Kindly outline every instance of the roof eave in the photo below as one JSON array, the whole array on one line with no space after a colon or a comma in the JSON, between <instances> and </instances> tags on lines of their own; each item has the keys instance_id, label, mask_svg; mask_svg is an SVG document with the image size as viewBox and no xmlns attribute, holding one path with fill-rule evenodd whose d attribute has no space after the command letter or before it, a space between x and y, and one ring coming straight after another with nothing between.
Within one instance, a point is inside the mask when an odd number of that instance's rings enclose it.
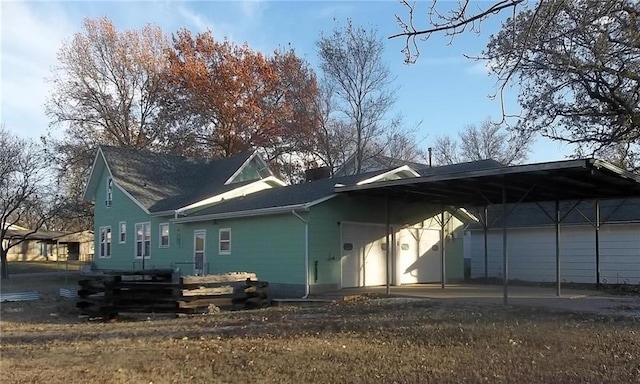
<instances>
[{"instance_id":1,"label":"roof eave","mask_svg":"<svg viewBox=\"0 0 640 384\"><path fill-rule=\"evenodd\" d=\"M186 217L170 220L171 223L176 223L200 222L221 219L227 219L249 217L287 213L296 210L301 210L306 211L309 209L303 204L296 204L294 205L264 208L242 211L224 212L226 213L213 214L198 216Z\"/></svg>"}]
</instances>

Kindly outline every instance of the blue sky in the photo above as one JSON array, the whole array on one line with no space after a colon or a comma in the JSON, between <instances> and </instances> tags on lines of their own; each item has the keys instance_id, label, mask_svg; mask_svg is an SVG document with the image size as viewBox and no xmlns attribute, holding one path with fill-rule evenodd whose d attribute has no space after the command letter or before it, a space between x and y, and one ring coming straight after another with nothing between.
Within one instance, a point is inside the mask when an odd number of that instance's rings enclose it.
<instances>
[{"instance_id":1,"label":"blue sky","mask_svg":"<svg viewBox=\"0 0 640 384\"><path fill-rule=\"evenodd\" d=\"M487 97L495 91L495 80L487 75L484 65L464 58L463 54L473 55L481 52L490 34L498 30L501 17L484 22L481 35L469 34L457 37L451 45L445 38L436 38L420 44L421 56L416 64L404 65L401 50L405 43L402 39L386 40L387 36L401 31L393 15L407 16L406 9L396 1L352 2L325 1L236 1L232 2L212 1L96 1L76 2L68 1L4 2L0 5L1 19L1 99L0 120L6 128L23 136L36 138L48 131L49 122L43 111L50 85L45 80L56 63L56 53L63 43L80 30L83 18L106 16L112 20L118 29L139 28L148 23L157 24L169 35L183 27L195 32L210 29L216 38L227 37L237 43L247 42L253 49L268 53L280 47L292 47L317 69L315 42L322 31L329 34L335 25L335 20L342 22L350 17L358 25L375 27L385 39L385 58L395 76L398 90L394 113L401 113L407 126L420 125L421 144L425 149L441 134L455 134L467 124L478 124L488 117L498 119L501 114L499 101ZM565 146L548 140L538 139L528 162L561 160L572 151ZM513 96L506 103L510 113L518 111ZM418 3L418 10L424 16L429 3ZM59 136L63 128L57 128L53 134Z\"/></svg>"}]
</instances>

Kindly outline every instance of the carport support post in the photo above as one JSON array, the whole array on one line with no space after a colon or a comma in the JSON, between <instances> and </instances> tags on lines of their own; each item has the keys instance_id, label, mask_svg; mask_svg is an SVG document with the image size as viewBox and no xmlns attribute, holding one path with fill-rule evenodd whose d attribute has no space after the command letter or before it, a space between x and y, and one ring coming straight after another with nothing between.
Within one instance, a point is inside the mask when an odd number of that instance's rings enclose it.
<instances>
[{"instance_id":1,"label":"carport support post","mask_svg":"<svg viewBox=\"0 0 640 384\"><path fill-rule=\"evenodd\" d=\"M556 295L559 296L561 295L561 282L560 277L561 273L560 264L560 223L561 219L560 214L559 201L557 198L555 201L555 233L556 255L556 278L557 282L556 291Z\"/></svg>"},{"instance_id":2,"label":"carport support post","mask_svg":"<svg viewBox=\"0 0 640 384\"><path fill-rule=\"evenodd\" d=\"M387 296L390 296L390 276L391 272L390 263L390 241L389 237L390 229L390 220L389 216L390 212L389 201L389 196L386 192L385 197L386 233L386 250L385 248L386 254L386 292Z\"/></svg>"},{"instance_id":3,"label":"carport support post","mask_svg":"<svg viewBox=\"0 0 640 384\"><path fill-rule=\"evenodd\" d=\"M441 288L444 289L445 287L445 278L446 274L445 265L446 254L445 247L445 223L444 206L441 206L441 214L440 218L441 228L440 236L441 244Z\"/></svg>"},{"instance_id":4,"label":"carport support post","mask_svg":"<svg viewBox=\"0 0 640 384\"><path fill-rule=\"evenodd\" d=\"M596 265L596 288L600 290L600 247L599 243L600 223L600 204L598 199L595 202L595 255L596 261L595 259Z\"/></svg>"},{"instance_id":5,"label":"carport support post","mask_svg":"<svg viewBox=\"0 0 640 384\"><path fill-rule=\"evenodd\" d=\"M503 301L504 305L508 305L508 265L507 236L507 222L506 187L503 183L502 190L502 209L503 231Z\"/></svg>"},{"instance_id":6,"label":"carport support post","mask_svg":"<svg viewBox=\"0 0 640 384\"><path fill-rule=\"evenodd\" d=\"M486 204L484 207L483 231L484 233L484 274L485 284L488 284L488 207Z\"/></svg>"}]
</instances>

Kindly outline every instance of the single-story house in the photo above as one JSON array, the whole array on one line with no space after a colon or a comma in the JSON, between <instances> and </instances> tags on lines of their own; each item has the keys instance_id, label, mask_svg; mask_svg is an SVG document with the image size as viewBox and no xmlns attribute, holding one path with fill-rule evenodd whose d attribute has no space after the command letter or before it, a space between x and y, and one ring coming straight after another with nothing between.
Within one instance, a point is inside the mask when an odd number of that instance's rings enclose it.
<instances>
[{"instance_id":1,"label":"single-story house","mask_svg":"<svg viewBox=\"0 0 640 384\"><path fill-rule=\"evenodd\" d=\"M60 261L73 260L90 261L93 257L94 236L92 231L67 232L51 231L35 231L22 227L13 225L7 230L4 241L6 247L6 242L14 242L25 238L25 240L10 248L7 255L8 262L25 261Z\"/></svg>"},{"instance_id":2,"label":"single-story house","mask_svg":"<svg viewBox=\"0 0 640 384\"><path fill-rule=\"evenodd\" d=\"M640 198L600 200L599 231L599 255L596 256L596 201L569 201L560 203L560 252L561 256L560 271L562 282L596 284L598 267L601 284L640 284ZM508 229L509 279L534 282L556 282L555 202L534 204L530 203L508 207L507 225ZM489 206L488 212L487 251L487 278L502 278L502 231L503 221L499 214L501 208ZM485 278L484 230L481 224L471 224L465 234L465 253L471 260L471 278ZM483 210L469 209L481 219Z\"/></svg>"},{"instance_id":3,"label":"single-story house","mask_svg":"<svg viewBox=\"0 0 640 384\"><path fill-rule=\"evenodd\" d=\"M98 269L132 269L169 267L183 274L200 274L245 271L255 272L261 280L269 281L272 293L294 297L321 290L386 284L387 267L386 212L389 211L391 283L395 285L422 282L440 282L441 277L440 230L444 227L446 280L453 282L463 279L463 226L475 219L464 210L448 209L443 227L439 222L442 207L426 204L408 203L400 199L387 200L376 198L355 198L333 192L336 185L353 185L420 176L424 174L448 171L446 167L416 170L407 165L353 176L346 176L288 185L277 178L256 151L214 161L197 160L130 149L101 146L97 150L84 198L95 202L96 255L93 262ZM493 162L476 162L451 167L493 167Z\"/></svg>"}]
</instances>

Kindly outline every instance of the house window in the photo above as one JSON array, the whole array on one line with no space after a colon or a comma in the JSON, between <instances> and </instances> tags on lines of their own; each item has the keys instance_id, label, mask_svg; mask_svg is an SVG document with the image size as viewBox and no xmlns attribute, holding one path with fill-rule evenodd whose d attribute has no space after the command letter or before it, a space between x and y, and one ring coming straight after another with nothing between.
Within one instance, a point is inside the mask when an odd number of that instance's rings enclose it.
<instances>
[{"instance_id":1,"label":"house window","mask_svg":"<svg viewBox=\"0 0 640 384\"><path fill-rule=\"evenodd\" d=\"M108 178L107 181L107 187L105 205L107 207L111 207L112 203L112 189L113 183L112 178Z\"/></svg>"},{"instance_id":2,"label":"house window","mask_svg":"<svg viewBox=\"0 0 640 384\"><path fill-rule=\"evenodd\" d=\"M105 227L100 227L100 243L99 258L107 258L111 257L111 229L110 225Z\"/></svg>"},{"instance_id":3,"label":"house window","mask_svg":"<svg viewBox=\"0 0 640 384\"><path fill-rule=\"evenodd\" d=\"M161 223L159 227L159 235L160 241L159 245L161 248L165 248L169 246L169 223Z\"/></svg>"},{"instance_id":4,"label":"house window","mask_svg":"<svg viewBox=\"0 0 640 384\"><path fill-rule=\"evenodd\" d=\"M219 254L231 254L231 229L229 228L223 228L219 230Z\"/></svg>"},{"instance_id":5,"label":"house window","mask_svg":"<svg viewBox=\"0 0 640 384\"><path fill-rule=\"evenodd\" d=\"M136 238L135 245L135 258L150 258L150 250L151 226L149 221L145 223L139 223L135 224L135 234Z\"/></svg>"},{"instance_id":6,"label":"house window","mask_svg":"<svg viewBox=\"0 0 640 384\"><path fill-rule=\"evenodd\" d=\"M126 243L126 222L119 222L119 243L122 244Z\"/></svg>"}]
</instances>

